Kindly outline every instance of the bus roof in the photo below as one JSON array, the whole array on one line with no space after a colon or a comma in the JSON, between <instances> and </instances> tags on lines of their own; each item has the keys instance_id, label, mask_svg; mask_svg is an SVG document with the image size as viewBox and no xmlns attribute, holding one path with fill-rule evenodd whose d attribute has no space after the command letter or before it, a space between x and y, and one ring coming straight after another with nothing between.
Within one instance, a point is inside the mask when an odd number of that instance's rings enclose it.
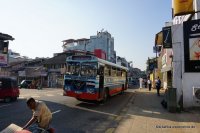
<instances>
[{"instance_id":1,"label":"bus roof","mask_svg":"<svg viewBox=\"0 0 200 133\"><path fill-rule=\"evenodd\" d=\"M123 66L121 66L111 62L98 58L97 58L99 62L105 64L117 67L118 68L119 68L123 69L128 70L128 68Z\"/></svg>"},{"instance_id":2,"label":"bus roof","mask_svg":"<svg viewBox=\"0 0 200 133\"><path fill-rule=\"evenodd\" d=\"M123 69L127 71L129 69L127 67L121 66L116 64L103 59L101 59L93 55L73 55L66 58L72 57L74 57L78 56L76 57L83 56L91 56L94 58L90 61L97 61L103 64L104 66L104 64L107 65L113 66L119 68ZM72 60L70 59L70 61L82 61L84 60ZM86 60L84 61L89 61L90 60ZM69 60L65 60L68 61L69 61Z\"/></svg>"}]
</instances>

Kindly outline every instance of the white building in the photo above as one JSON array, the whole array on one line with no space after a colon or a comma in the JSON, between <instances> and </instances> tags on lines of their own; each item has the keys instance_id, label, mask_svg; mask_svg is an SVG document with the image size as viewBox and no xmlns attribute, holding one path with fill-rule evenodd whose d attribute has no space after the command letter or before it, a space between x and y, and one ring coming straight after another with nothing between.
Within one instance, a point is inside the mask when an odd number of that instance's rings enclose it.
<instances>
[{"instance_id":1,"label":"white building","mask_svg":"<svg viewBox=\"0 0 200 133\"><path fill-rule=\"evenodd\" d=\"M192 34L193 31L191 27L197 25L199 26L199 24L200 20L196 25L193 20L197 20L200 19L200 13L195 13L195 15L190 15L178 16L173 18L173 24L171 28L172 30L172 37L173 57L173 82L172 86L177 89L177 104L181 98L182 96L183 98L183 107L186 108L198 106L200 106L200 61L198 60L192 60L190 56L191 54L191 49L192 41L195 39L199 39L199 35L198 37L197 34L200 34L200 29L198 28L196 29L195 34ZM193 24L190 28L188 25L188 30L191 33L187 33L183 31L187 29L185 28L183 24L186 20L187 22ZM194 3L195 11L199 11L200 7L200 2L199 0L195 0ZM187 20L191 18L192 16L192 20L191 20ZM197 52L200 52L197 48ZM191 69L191 71L189 70L187 69Z\"/></svg>"},{"instance_id":2,"label":"white building","mask_svg":"<svg viewBox=\"0 0 200 133\"><path fill-rule=\"evenodd\" d=\"M63 43L63 51L74 50L82 50L94 52L95 49L102 49L106 54L106 60L110 61L111 62L116 63L116 53L114 49L114 39L111 35L111 34L106 31L102 31L104 30L101 31L96 33L98 34L94 36L90 36L90 39L84 39L86 38L81 39L77 39L77 40L72 39L64 40Z\"/></svg>"}]
</instances>

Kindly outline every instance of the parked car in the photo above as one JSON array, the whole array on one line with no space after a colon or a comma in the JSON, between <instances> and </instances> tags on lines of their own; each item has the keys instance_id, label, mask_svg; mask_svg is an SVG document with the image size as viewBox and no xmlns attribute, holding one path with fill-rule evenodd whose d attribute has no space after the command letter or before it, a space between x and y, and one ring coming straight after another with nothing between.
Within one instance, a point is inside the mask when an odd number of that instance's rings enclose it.
<instances>
[{"instance_id":1,"label":"parked car","mask_svg":"<svg viewBox=\"0 0 200 133\"><path fill-rule=\"evenodd\" d=\"M19 83L19 88L30 88L30 86L32 82L32 80L22 80L20 84Z\"/></svg>"},{"instance_id":2,"label":"parked car","mask_svg":"<svg viewBox=\"0 0 200 133\"><path fill-rule=\"evenodd\" d=\"M17 99L17 97L19 97L20 92L18 87L16 79L11 78L7 77L0 77L0 99L4 99L5 102L9 102L13 100L14 101L18 100Z\"/></svg>"}]
</instances>

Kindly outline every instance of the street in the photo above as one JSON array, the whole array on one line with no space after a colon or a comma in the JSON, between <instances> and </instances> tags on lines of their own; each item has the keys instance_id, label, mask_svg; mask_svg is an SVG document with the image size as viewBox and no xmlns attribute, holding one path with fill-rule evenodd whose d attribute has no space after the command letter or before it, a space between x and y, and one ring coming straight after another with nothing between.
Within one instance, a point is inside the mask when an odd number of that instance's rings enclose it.
<instances>
[{"instance_id":1,"label":"street","mask_svg":"<svg viewBox=\"0 0 200 133\"><path fill-rule=\"evenodd\" d=\"M17 102L5 103L2 100L0 103L0 131L8 126L9 124L14 123L20 126L24 126L25 123L31 118L32 114L31 110L26 106L26 98L31 97L40 100L44 101L53 113L53 119L51 125L51 127L55 128L56 133L63 133L67 132L74 133L81 133L94 132L92 133L106 132L109 128L118 126L118 117L121 112L128 102L133 95L133 93L127 91L123 94L114 96L109 99L105 104L101 104L89 103L79 101L74 98L63 96L62 89L54 89L50 88L46 89L41 90L31 89L20 89L20 96Z\"/></svg>"}]
</instances>

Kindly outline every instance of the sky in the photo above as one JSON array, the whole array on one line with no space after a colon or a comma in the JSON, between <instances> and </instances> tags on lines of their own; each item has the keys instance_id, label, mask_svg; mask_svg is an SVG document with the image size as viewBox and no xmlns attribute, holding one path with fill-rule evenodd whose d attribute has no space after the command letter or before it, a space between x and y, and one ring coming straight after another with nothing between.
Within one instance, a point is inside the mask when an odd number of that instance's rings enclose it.
<instances>
[{"instance_id":1,"label":"sky","mask_svg":"<svg viewBox=\"0 0 200 133\"><path fill-rule=\"evenodd\" d=\"M68 39L90 38L90 36L96 35L97 31L101 31L103 29L109 32L114 39L114 46L117 56L125 57L127 61L133 61L133 68L138 68L142 70L146 70L146 62L149 57L155 57L155 53L153 53L153 48L155 41L155 34L162 30L165 25L165 22L171 21L171 0L0 0L0 32L10 35L16 39L10 42L9 49L19 53L23 56L27 56L31 58L40 57L53 57L53 53L58 53L63 51L62 46L63 45L62 41Z\"/></svg>"}]
</instances>

